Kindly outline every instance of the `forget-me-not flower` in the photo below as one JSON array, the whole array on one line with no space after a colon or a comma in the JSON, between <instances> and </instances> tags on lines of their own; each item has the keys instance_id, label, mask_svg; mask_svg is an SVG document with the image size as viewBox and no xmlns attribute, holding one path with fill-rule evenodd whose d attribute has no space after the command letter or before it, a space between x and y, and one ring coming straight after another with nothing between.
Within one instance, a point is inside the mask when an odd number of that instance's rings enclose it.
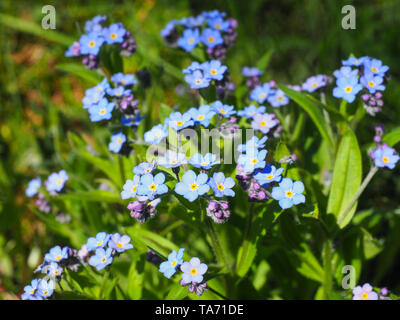
<instances>
[{"instance_id":1,"label":"forget-me-not flower","mask_svg":"<svg viewBox=\"0 0 400 320\"><path fill-rule=\"evenodd\" d=\"M86 246L88 251L93 251L99 248L104 248L107 244L110 238L110 235L105 232L101 232L97 233L96 237L90 237L87 241Z\"/></svg>"},{"instance_id":2,"label":"forget-me-not flower","mask_svg":"<svg viewBox=\"0 0 400 320\"><path fill-rule=\"evenodd\" d=\"M140 181L140 177L137 175L136 174L133 178L133 180L128 179L126 182L123 187L123 191L121 193L121 198L124 199L134 198L136 195L138 186L139 186Z\"/></svg>"},{"instance_id":3,"label":"forget-me-not flower","mask_svg":"<svg viewBox=\"0 0 400 320\"><path fill-rule=\"evenodd\" d=\"M175 274L177 267L183 263L183 260L184 248L180 248L178 252L177 253L174 249L168 256L168 260L161 263L159 267L159 271L163 273L166 278L170 279L173 274Z\"/></svg>"},{"instance_id":4,"label":"forget-me-not flower","mask_svg":"<svg viewBox=\"0 0 400 320\"><path fill-rule=\"evenodd\" d=\"M113 134L111 138L111 141L108 146L110 151L114 152L115 153L119 153L122 147L126 140L126 136L122 133L121 132L119 133Z\"/></svg>"},{"instance_id":5,"label":"forget-me-not flower","mask_svg":"<svg viewBox=\"0 0 400 320\"><path fill-rule=\"evenodd\" d=\"M65 183L69 178L65 170L62 170L57 173L52 173L48 178L46 188L49 192L52 191L60 192L64 186Z\"/></svg>"},{"instance_id":6,"label":"forget-me-not flower","mask_svg":"<svg viewBox=\"0 0 400 320\"><path fill-rule=\"evenodd\" d=\"M278 187L274 187L271 194L272 198L279 201L279 204L282 209L286 209L298 204L305 202L305 196L302 194L304 190L304 185L301 181L297 181L293 182L290 178L283 178L280 183Z\"/></svg>"},{"instance_id":7,"label":"forget-me-not flower","mask_svg":"<svg viewBox=\"0 0 400 320\"><path fill-rule=\"evenodd\" d=\"M200 259L196 257L194 257L188 262L184 262L181 266L180 268L183 273L182 275L182 279L184 284L193 283L201 283L203 280L203 276L206 272L208 268L208 266L200 261Z\"/></svg>"},{"instance_id":8,"label":"forget-me-not flower","mask_svg":"<svg viewBox=\"0 0 400 320\"><path fill-rule=\"evenodd\" d=\"M216 197L231 196L231 197L235 196L235 192L231 189L235 185L235 181L230 177L225 177L224 173L220 172L216 172L218 173L214 173L212 178L210 178L208 183L213 190L214 192Z\"/></svg>"},{"instance_id":9,"label":"forget-me-not flower","mask_svg":"<svg viewBox=\"0 0 400 320\"><path fill-rule=\"evenodd\" d=\"M178 182L175 186L175 192L181 195L188 200L192 202L200 196L205 194L209 191L210 187L207 183L208 179L208 175L204 173L200 173L197 177L194 171L188 170L182 177L182 181Z\"/></svg>"},{"instance_id":10,"label":"forget-me-not flower","mask_svg":"<svg viewBox=\"0 0 400 320\"><path fill-rule=\"evenodd\" d=\"M107 250L102 249L104 248L100 248L96 250L95 255L90 257L89 262L89 264L97 269L98 271L104 268L108 265L112 263L113 259L112 255L111 257L112 252L112 248L107 248Z\"/></svg>"},{"instance_id":11,"label":"forget-me-not flower","mask_svg":"<svg viewBox=\"0 0 400 320\"><path fill-rule=\"evenodd\" d=\"M138 187L138 194L143 196L147 196L150 200L154 200L155 196L163 194L168 192L168 188L164 183L165 179L165 175L164 174L160 172L153 177L153 175L151 174L146 174L140 177L140 183Z\"/></svg>"},{"instance_id":12,"label":"forget-me-not flower","mask_svg":"<svg viewBox=\"0 0 400 320\"><path fill-rule=\"evenodd\" d=\"M211 169L211 167L219 163L219 160L217 160L217 156L215 154L209 153L205 154L204 156L199 153L195 153L197 154L192 155L188 163L197 168L199 168L207 170Z\"/></svg>"},{"instance_id":13,"label":"forget-me-not flower","mask_svg":"<svg viewBox=\"0 0 400 320\"><path fill-rule=\"evenodd\" d=\"M31 180L28 184L28 186L25 192L25 193L27 197L31 197L37 194L38 190L41 186L41 181L40 177L38 177L36 178Z\"/></svg>"},{"instance_id":14,"label":"forget-me-not flower","mask_svg":"<svg viewBox=\"0 0 400 320\"><path fill-rule=\"evenodd\" d=\"M120 253L132 248L133 248L133 245L130 243L131 239L128 235L122 235L122 236L118 233L116 233L112 235L108 243L109 248L115 249L118 253Z\"/></svg>"}]
</instances>

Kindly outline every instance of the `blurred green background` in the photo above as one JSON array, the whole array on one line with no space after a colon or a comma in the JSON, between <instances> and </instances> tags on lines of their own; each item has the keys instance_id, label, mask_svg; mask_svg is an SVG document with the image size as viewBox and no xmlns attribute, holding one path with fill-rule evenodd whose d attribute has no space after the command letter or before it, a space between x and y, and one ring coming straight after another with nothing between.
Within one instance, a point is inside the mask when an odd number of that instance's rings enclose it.
<instances>
[{"instance_id":1,"label":"blurred green background","mask_svg":"<svg viewBox=\"0 0 400 320\"><path fill-rule=\"evenodd\" d=\"M132 32L138 44L138 53L130 58L126 70L133 72L144 67L152 72L153 85L149 93L152 107L147 107L147 122L156 123L160 102L172 106L176 104L191 106L192 96L180 94L174 88L182 83L181 69L190 63L190 58L182 52L165 46L158 32L172 19L198 14L204 10L218 9L239 20L238 37L226 60L234 83L241 81L240 69L246 65L250 66L268 51L272 53L270 63L262 80L274 79L283 84L300 84L309 76L319 73L332 74L340 65L341 59L345 59L352 53L357 56L367 55L381 60L390 67L391 79L384 94L385 108L375 118L367 116L358 129L361 146L367 146L374 137L374 125L384 123L387 128L394 128L400 124L400 1L393 0L325 1L318 0L296 1L285 0L275 1L233 1L213 0L191 1L174 0L114 1L93 0L81 1L20 1L2 0L0 4L0 41L1 45L0 66L0 298L16 299L44 253L60 239L26 206L29 202L24 193L28 181L39 174L47 174L53 171L78 165L67 139L67 130L91 137L92 131L100 138L105 132L92 123L80 104L85 90L96 83L63 72L66 64L72 61L64 56L67 45L78 39L86 21L99 14L108 16L108 22L121 22ZM377 232L389 238L390 246L382 259L378 256L364 268L362 279L378 285L400 290L400 278L397 273L400 266L400 232L385 234L387 230L400 230L399 218L380 223ZM398 165L394 171L383 171L373 181L359 202L359 210L375 207L378 215L387 213L400 214L400 186ZM39 26L42 18L42 5L51 4L56 7L57 31L30 28L29 22ZM343 30L341 7L351 3L356 9L356 30ZM65 36L54 36L55 31Z\"/></svg>"}]
</instances>

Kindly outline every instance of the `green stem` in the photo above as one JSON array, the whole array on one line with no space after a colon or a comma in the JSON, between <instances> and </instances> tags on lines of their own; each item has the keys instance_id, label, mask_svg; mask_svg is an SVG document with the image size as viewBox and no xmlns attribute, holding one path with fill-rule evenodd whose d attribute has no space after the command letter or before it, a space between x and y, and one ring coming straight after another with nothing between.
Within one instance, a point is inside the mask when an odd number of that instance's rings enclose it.
<instances>
[{"instance_id":1,"label":"green stem","mask_svg":"<svg viewBox=\"0 0 400 320\"><path fill-rule=\"evenodd\" d=\"M330 241L329 239L325 241L323 249L323 254L324 276L323 287L324 291L324 299L329 300L331 296L332 288L332 248L331 239Z\"/></svg>"},{"instance_id":2,"label":"green stem","mask_svg":"<svg viewBox=\"0 0 400 320\"><path fill-rule=\"evenodd\" d=\"M207 227L207 231L210 237L213 248L217 258L218 262L228 269L229 272L232 273L232 271L227 262L227 260L224 253L217 235L210 219L205 219L206 227Z\"/></svg>"},{"instance_id":3,"label":"green stem","mask_svg":"<svg viewBox=\"0 0 400 320\"><path fill-rule=\"evenodd\" d=\"M254 203L251 203L245 231L244 235L243 246L242 252L247 252L247 248L249 244L249 238L251 230L252 224L253 219ZM238 265L240 267L244 261L243 260L247 258L246 256L242 254L239 262Z\"/></svg>"},{"instance_id":4,"label":"green stem","mask_svg":"<svg viewBox=\"0 0 400 320\"><path fill-rule=\"evenodd\" d=\"M378 167L372 166L370 170L358 190L345 209L338 216L337 221L343 221L344 219L352 208L373 177L378 170Z\"/></svg>"},{"instance_id":5,"label":"green stem","mask_svg":"<svg viewBox=\"0 0 400 320\"><path fill-rule=\"evenodd\" d=\"M124 184L126 180L125 179L125 172L123 160L122 156L118 155L118 160L120 172L121 180L121 184Z\"/></svg>"}]
</instances>

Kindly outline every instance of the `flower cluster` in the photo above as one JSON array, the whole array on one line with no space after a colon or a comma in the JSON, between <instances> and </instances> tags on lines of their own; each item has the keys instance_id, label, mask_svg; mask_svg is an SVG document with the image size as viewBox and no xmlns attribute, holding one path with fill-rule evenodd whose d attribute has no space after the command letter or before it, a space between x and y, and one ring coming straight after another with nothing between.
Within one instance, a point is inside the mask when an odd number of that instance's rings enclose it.
<instances>
[{"instance_id":1,"label":"flower cluster","mask_svg":"<svg viewBox=\"0 0 400 320\"><path fill-rule=\"evenodd\" d=\"M204 291L208 289L206 282L204 280L204 275L208 269L208 266L200 261L200 259L196 257L191 258L189 262L185 262L183 259L184 249L181 247L177 253L174 249L168 256L168 260L161 263L159 267L159 271L163 273L165 277L169 279L174 275L179 268L182 273L181 276L181 286L188 286L189 292L195 292L197 296L201 296Z\"/></svg>"},{"instance_id":2,"label":"flower cluster","mask_svg":"<svg viewBox=\"0 0 400 320\"><path fill-rule=\"evenodd\" d=\"M332 81L330 77L326 76L328 75L319 74L319 75L312 76L306 79L306 81L302 84L301 89L304 91L310 92L310 93L318 90L327 86Z\"/></svg>"},{"instance_id":3,"label":"flower cluster","mask_svg":"<svg viewBox=\"0 0 400 320\"><path fill-rule=\"evenodd\" d=\"M289 103L289 98L285 95L283 91L275 88L275 83L267 82L263 84L255 86L250 95L250 99L256 101L260 104L264 103L266 100L273 107L280 107Z\"/></svg>"},{"instance_id":4,"label":"flower cluster","mask_svg":"<svg viewBox=\"0 0 400 320\"><path fill-rule=\"evenodd\" d=\"M399 161L400 157L397 153L396 150L385 143L382 142L382 137L384 133L384 129L382 125L379 125L375 127L376 134L373 140L378 144L374 148L369 149L369 154L373 162L376 167L383 168L394 169L395 165Z\"/></svg>"},{"instance_id":5,"label":"flower cluster","mask_svg":"<svg viewBox=\"0 0 400 320\"><path fill-rule=\"evenodd\" d=\"M94 237L89 238L79 251L68 247L64 247L56 246L52 248L45 255L43 263L36 268L35 273L42 273L46 275L43 278L33 279L30 285L24 287L24 292L22 295L22 300L42 300L51 297L54 292L56 283L60 282L66 268L67 269L76 272L82 264L84 266L88 264L100 270L112 263L114 257L129 249L133 248L130 237L126 235L121 236L118 232L112 235L101 232ZM92 251L96 251L94 255L90 255Z\"/></svg>"},{"instance_id":6,"label":"flower cluster","mask_svg":"<svg viewBox=\"0 0 400 320\"><path fill-rule=\"evenodd\" d=\"M389 290L386 288L378 289L374 290L374 288L368 283L366 283L361 286L356 286L352 291L353 295L352 299L355 300L392 300L389 296L388 298Z\"/></svg>"},{"instance_id":7,"label":"flower cluster","mask_svg":"<svg viewBox=\"0 0 400 320\"><path fill-rule=\"evenodd\" d=\"M204 12L195 17L186 17L179 20L175 19L169 22L161 32L161 35L166 43L174 47L178 47L188 52L189 52L198 46L203 46L209 57L216 59L222 60L225 58L227 50L233 45L237 35L235 30L237 27L237 21L232 18L225 19L226 13L215 10L214 11Z\"/></svg>"},{"instance_id":8,"label":"flower cluster","mask_svg":"<svg viewBox=\"0 0 400 320\"><path fill-rule=\"evenodd\" d=\"M385 83L387 79L389 67L384 65L380 60L365 56L360 58L351 57L348 59L342 61L342 67L334 72L334 76L336 77L336 86L333 90L333 96L339 98L343 99L350 103L354 101L358 93L364 89L366 92L362 96L367 112L373 115L380 110L383 104L381 91L385 91Z\"/></svg>"},{"instance_id":9,"label":"flower cluster","mask_svg":"<svg viewBox=\"0 0 400 320\"><path fill-rule=\"evenodd\" d=\"M217 60L212 60L200 64L199 62L194 62L187 68L182 70L183 73L186 74L184 78L186 82L190 85L190 88L195 89L205 88L209 86L213 80L217 88L219 87L223 87L227 80L227 67L221 64L221 62Z\"/></svg>"},{"instance_id":10,"label":"flower cluster","mask_svg":"<svg viewBox=\"0 0 400 320\"><path fill-rule=\"evenodd\" d=\"M136 50L136 43L130 32L125 29L122 23L114 23L105 28L103 25L106 20L106 16L97 16L85 23L85 32L87 33L82 35L79 41L76 41L70 46L65 54L68 57L72 57L83 56L83 64L89 69L93 69L98 68L100 59L99 56L100 51L103 45L112 45L116 47L121 55L126 56L131 56Z\"/></svg>"}]
</instances>

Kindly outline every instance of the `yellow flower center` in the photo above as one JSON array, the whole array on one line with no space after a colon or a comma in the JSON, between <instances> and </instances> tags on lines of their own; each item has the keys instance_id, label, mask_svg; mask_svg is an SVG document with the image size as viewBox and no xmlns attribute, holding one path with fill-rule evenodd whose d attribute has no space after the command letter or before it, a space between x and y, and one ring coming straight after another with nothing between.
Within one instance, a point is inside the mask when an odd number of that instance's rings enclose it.
<instances>
[{"instance_id":1,"label":"yellow flower center","mask_svg":"<svg viewBox=\"0 0 400 320\"><path fill-rule=\"evenodd\" d=\"M183 122L181 121L177 121L177 123L175 123L179 126L182 126L183 124Z\"/></svg>"},{"instance_id":2,"label":"yellow flower center","mask_svg":"<svg viewBox=\"0 0 400 320\"><path fill-rule=\"evenodd\" d=\"M283 99L283 97L282 96L278 96L277 99L278 101L282 101Z\"/></svg>"},{"instance_id":3,"label":"yellow flower center","mask_svg":"<svg viewBox=\"0 0 400 320\"><path fill-rule=\"evenodd\" d=\"M214 27L216 29L221 29L222 26L219 24L215 24Z\"/></svg>"},{"instance_id":4,"label":"yellow flower center","mask_svg":"<svg viewBox=\"0 0 400 320\"><path fill-rule=\"evenodd\" d=\"M205 162L201 162L201 166L203 166L203 167L208 165L209 164Z\"/></svg>"},{"instance_id":5,"label":"yellow flower center","mask_svg":"<svg viewBox=\"0 0 400 320\"><path fill-rule=\"evenodd\" d=\"M313 83L312 86L314 88L316 88L318 85L318 83Z\"/></svg>"},{"instance_id":6,"label":"yellow flower center","mask_svg":"<svg viewBox=\"0 0 400 320\"><path fill-rule=\"evenodd\" d=\"M149 189L153 191L156 190L157 187L154 183L150 185L149 188Z\"/></svg>"},{"instance_id":7,"label":"yellow flower center","mask_svg":"<svg viewBox=\"0 0 400 320\"><path fill-rule=\"evenodd\" d=\"M218 111L222 114L225 114L227 112L223 109L221 109Z\"/></svg>"},{"instance_id":8,"label":"yellow flower center","mask_svg":"<svg viewBox=\"0 0 400 320\"><path fill-rule=\"evenodd\" d=\"M367 299L368 298L368 294L364 292L362 295L362 299Z\"/></svg>"},{"instance_id":9,"label":"yellow flower center","mask_svg":"<svg viewBox=\"0 0 400 320\"><path fill-rule=\"evenodd\" d=\"M224 186L222 184L218 184L217 187L217 189L222 191L224 188Z\"/></svg>"},{"instance_id":10,"label":"yellow flower center","mask_svg":"<svg viewBox=\"0 0 400 320\"><path fill-rule=\"evenodd\" d=\"M274 176L273 175L269 175L265 178L268 180L270 180L274 178Z\"/></svg>"},{"instance_id":11,"label":"yellow flower center","mask_svg":"<svg viewBox=\"0 0 400 320\"><path fill-rule=\"evenodd\" d=\"M264 127L265 125L266 127L266 122L265 121L261 121L260 124L260 126Z\"/></svg>"},{"instance_id":12,"label":"yellow flower center","mask_svg":"<svg viewBox=\"0 0 400 320\"><path fill-rule=\"evenodd\" d=\"M289 199L290 198L293 196L293 192L289 190L287 192L286 190L286 195Z\"/></svg>"},{"instance_id":13,"label":"yellow flower center","mask_svg":"<svg viewBox=\"0 0 400 320\"><path fill-rule=\"evenodd\" d=\"M368 84L370 87L374 87L375 85L376 84L372 81L369 81Z\"/></svg>"},{"instance_id":14,"label":"yellow flower center","mask_svg":"<svg viewBox=\"0 0 400 320\"><path fill-rule=\"evenodd\" d=\"M208 40L207 38L208 42L212 43L213 41L214 43L215 38L214 40L214 37L210 36L209 38L208 36Z\"/></svg>"},{"instance_id":15,"label":"yellow flower center","mask_svg":"<svg viewBox=\"0 0 400 320\"><path fill-rule=\"evenodd\" d=\"M261 93L259 96L260 99L264 99L266 95L265 93Z\"/></svg>"},{"instance_id":16,"label":"yellow flower center","mask_svg":"<svg viewBox=\"0 0 400 320\"><path fill-rule=\"evenodd\" d=\"M105 258L104 256L101 260L102 263L105 263L107 260L106 256Z\"/></svg>"},{"instance_id":17,"label":"yellow flower center","mask_svg":"<svg viewBox=\"0 0 400 320\"><path fill-rule=\"evenodd\" d=\"M106 112L106 110L105 109L101 109L99 113L100 115L104 115Z\"/></svg>"},{"instance_id":18,"label":"yellow flower center","mask_svg":"<svg viewBox=\"0 0 400 320\"><path fill-rule=\"evenodd\" d=\"M199 115L201 116L198 116L198 120L203 120L205 117L203 115Z\"/></svg>"},{"instance_id":19,"label":"yellow flower center","mask_svg":"<svg viewBox=\"0 0 400 320\"><path fill-rule=\"evenodd\" d=\"M118 138L117 141L118 144L121 144L122 143L122 139L120 138Z\"/></svg>"},{"instance_id":20,"label":"yellow flower center","mask_svg":"<svg viewBox=\"0 0 400 320\"><path fill-rule=\"evenodd\" d=\"M62 256L60 255L56 257L55 260L58 261L62 259Z\"/></svg>"},{"instance_id":21,"label":"yellow flower center","mask_svg":"<svg viewBox=\"0 0 400 320\"><path fill-rule=\"evenodd\" d=\"M189 38L188 41L189 44L193 44L194 42L194 38Z\"/></svg>"},{"instance_id":22,"label":"yellow flower center","mask_svg":"<svg viewBox=\"0 0 400 320\"><path fill-rule=\"evenodd\" d=\"M123 244L119 243L115 244L118 246L116 247L122 248L123 246Z\"/></svg>"},{"instance_id":23,"label":"yellow flower center","mask_svg":"<svg viewBox=\"0 0 400 320\"><path fill-rule=\"evenodd\" d=\"M372 66L371 71L375 73L379 71L374 67L373 68Z\"/></svg>"},{"instance_id":24,"label":"yellow flower center","mask_svg":"<svg viewBox=\"0 0 400 320\"><path fill-rule=\"evenodd\" d=\"M137 188L137 186L135 186L132 188L132 192L136 192Z\"/></svg>"},{"instance_id":25,"label":"yellow flower center","mask_svg":"<svg viewBox=\"0 0 400 320\"><path fill-rule=\"evenodd\" d=\"M59 185L61 185L62 184L62 180L58 180L57 183Z\"/></svg>"},{"instance_id":26,"label":"yellow flower center","mask_svg":"<svg viewBox=\"0 0 400 320\"><path fill-rule=\"evenodd\" d=\"M258 162L257 158L253 158L251 161L252 164L256 164Z\"/></svg>"},{"instance_id":27,"label":"yellow flower center","mask_svg":"<svg viewBox=\"0 0 400 320\"><path fill-rule=\"evenodd\" d=\"M171 264L172 267L175 267L177 263L177 260L174 260Z\"/></svg>"},{"instance_id":28,"label":"yellow flower center","mask_svg":"<svg viewBox=\"0 0 400 320\"><path fill-rule=\"evenodd\" d=\"M97 244L97 246L101 246L103 243L103 241L99 241Z\"/></svg>"},{"instance_id":29,"label":"yellow flower center","mask_svg":"<svg viewBox=\"0 0 400 320\"><path fill-rule=\"evenodd\" d=\"M90 41L89 43L89 47L91 47L91 48L95 46L95 41Z\"/></svg>"},{"instance_id":30,"label":"yellow flower center","mask_svg":"<svg viewBox=\"0 0 400 320\"><path fill-rule=\"evenodd\" d=\"M197 84L201 84L202 82L202 80L200 79L196 79L195 82Z\"/></svg>"},{"instance_id":31,"label":"yellow flower center","mask_svg":"<svg viewBox=\"0 0 400 320\"><path fill-rule=\"evenodd\" d=\"M116 39L117 37L116 33L112 33L110 36L111 39Z\"/></svg>"},{"instance_id":32,"label":"yellow flower center","mask_svg":"<svg viewBox=\"0 0 400 320\"><path fill-rule=\"evenodd\" d=\"M190 187L191 190L196 190L198 186L196 183L193 183Z\"/></svg>"},{"instance_id":33,"label":"yellow flower center","mask_svg":"<svg viewBox=\"0 0 400 320\"><path fill-rule=\"evenodd\" d=\"M350 93L352 91L352 87L351 86L347 86L345 89L346 94L347 93Z\"/></svg>"},{"instance_id":34,"label":"yellow flower center","mask_svg":"<svg viewBox=\"0 0 400 320\"><path fill-rule=\"evenodd\" d=\"M48 295L49 291L47 290L43 292L43 295L46 296Z\"/></svg>"},{"instance_id":35,"label":"yellow flower center","mask_svg":"<svg viewBox=\"0 0 400 320\"><path fill-rule=\"evenodd\" d=\"M209 72L213 75L216 75L217 73L218 72L214 69L213 69Z\"/></svg>"},{"instance_id":36,"label":"yellow flower center","mask_svg":"<svg viewBox=\"0 0 400 320\"><path fill-rule=\"evenodd\" d=\"M192 275L196 275L197 273L197 269L196 268L192 268L190 271L190 272Z\"/></svg>"},{"instance_id":37,"label":"yellow flower center","mask_svg":"<svg viewBox=\"0 0 400 320\"><path fill-rule=\"evenodd\" d=\"M34 294L36 289L32 289L31 294Z\"/></svg>"},{"instance_id":38,"label":"yellow flower center","mask_svg":"<svg viewBox=\"0 0 400 320\"><path fill-rule=\"evenodd\" d=\"M389 158L387 157L383 157L382 160L384 163L389 163Z\"/></svg>"}]
</instances>

